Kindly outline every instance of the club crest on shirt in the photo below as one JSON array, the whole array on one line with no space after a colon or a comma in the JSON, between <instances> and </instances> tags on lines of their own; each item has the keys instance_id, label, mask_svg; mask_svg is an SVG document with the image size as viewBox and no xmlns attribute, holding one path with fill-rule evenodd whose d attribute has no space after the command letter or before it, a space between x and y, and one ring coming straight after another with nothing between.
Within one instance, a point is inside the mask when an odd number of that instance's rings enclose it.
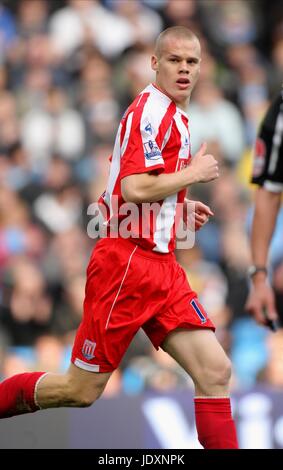
<instances>
[{"instance_id":1,"label":"club crest on shirt","mask_svg":"<svg viewBox=\"0 0 283 470\"><path fill-rule=\"evenodd\" d=\"M88 360L90 360L94 358L95 357L94 352L96 347L96 343L86 339L84 342L82 349L82 353L84 357Z\"/></svg>"},{"instance_id":2,"label":"club crest on shirt","mask_svg":"<svg viewBox=\"0 0 283 470\"><path fill-rule=\"evenodd\" d=\"M161 152L157 145L155 141L151 140L148 140L150 141L144 143L144 150L145 158L148 160L159 160L161 156Z\"/></svg>"},{"instance_id":3,"label":"club crest on shirt","mask_svg":"<svg viewBox=\"0 0 283 470\"><path fill-rule=\"evenodd\" d=\"M253 166L253 176L256 177L262 174L264 169L265 164L266 152L266 147L265 143L262 139L258 138L257 139L255 145L254 153Z\"/></svg>"}]
</instances>

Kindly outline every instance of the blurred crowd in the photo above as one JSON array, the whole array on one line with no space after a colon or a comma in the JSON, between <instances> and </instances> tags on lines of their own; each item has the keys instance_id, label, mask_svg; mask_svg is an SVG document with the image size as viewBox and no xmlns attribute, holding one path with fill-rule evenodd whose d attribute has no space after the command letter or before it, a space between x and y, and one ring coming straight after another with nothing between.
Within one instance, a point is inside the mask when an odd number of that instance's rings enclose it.
<instances>
[{"instance_id":1,"label":"blurred crowd","mask_svg":"<svg viewBox=\"0 0 283 470\"><path fill-rule=\"evenodd\" d=\"M209 204L216 216L198 233L195 246L190 250L180 250L175 254L188 273L189 281L216 325L218 338L234 363L233 388L239 389L261 383L283 388L283 329L274 334L259 326L245 313L244 306L248 290L247 268L250 263L248 239L253 203L253 189L249 183L252 161L252 149L260 122L273 96L279 91L283 78L283 3L255 0L0 0L0 379L22 371L41 370L60 372L68 367L73 339L82 315L86 266L95 241L87 236L88 208L104 190L113 143L120 118L132 100L154 77L149 63L154 41L162 29L175 25L189 26L199 37L202 47L201 75L188 110L193 154L204 140L221 165L221 177L213 183L193 187L189 196ZM121 392L132 394L150 389L164 391L193 386L191 381L166 353L154 349L141 330L132 343L119 368L113 375L104 393L106 397ZM283 215L281 211L271 248L270 265L280 315L283 320Z\"/></svg>"}]
</instances>

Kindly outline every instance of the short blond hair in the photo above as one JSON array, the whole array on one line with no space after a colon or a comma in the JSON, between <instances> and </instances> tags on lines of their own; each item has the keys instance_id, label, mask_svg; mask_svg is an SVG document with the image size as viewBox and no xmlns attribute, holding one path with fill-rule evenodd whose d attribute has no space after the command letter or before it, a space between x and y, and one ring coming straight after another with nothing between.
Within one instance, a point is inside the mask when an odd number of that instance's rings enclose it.
<instances>
[{"instance_id":1,"label":"short blond hair","mask_svg":"<svg viewBox=\"0 0 283 470\"><path fill-rule=\"evenodd\" d=\"M155 45L155 49L154 52L157 58L160 58L164 41L167 37L172 36L176 38L180 38L190 40L195 40L199 42L199 40L195 33L191 30L190 29L183 26L174 26L168 28L161 32L157 38Z\"/></svg>"}]
</instances>

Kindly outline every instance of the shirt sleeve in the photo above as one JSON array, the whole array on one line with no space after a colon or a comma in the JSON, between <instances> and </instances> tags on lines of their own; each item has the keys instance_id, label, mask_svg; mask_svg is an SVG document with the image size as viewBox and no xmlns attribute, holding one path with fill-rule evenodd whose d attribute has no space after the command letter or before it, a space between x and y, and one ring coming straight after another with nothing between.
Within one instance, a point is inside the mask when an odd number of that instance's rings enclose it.
<instances>
[{"instance_id":1,"label":"shirt sleeve","mask_svg":"<svg viewBox=\"0 0 283 470\"><path fill-rule=\"evenodd\" d=\"M281 93L271 104L264 118L259 131L254 148L253 163L253 171L251 179L251 182L264 187L272 192L283 192L283 101Z\"/></svg>"},{"instance_id":2,"label":"shirt sleeve","mask_svg":"<svg viewBox=\"0 0 283 470\"><path fill-rule=\"evenodd\" d=\"M157 142L158 129L155 128L153 124L154 120L149 114L144 114L142 109L136 108L133 112L129 114L125 123L126 129L122 146L125 146L125 149L121 156L121 165L120 174L121 178L134 174L147 173L145 172L152 173L150 172L160 173L164 171L165 167L160 146Z\"/></svg>"}]
</instances>

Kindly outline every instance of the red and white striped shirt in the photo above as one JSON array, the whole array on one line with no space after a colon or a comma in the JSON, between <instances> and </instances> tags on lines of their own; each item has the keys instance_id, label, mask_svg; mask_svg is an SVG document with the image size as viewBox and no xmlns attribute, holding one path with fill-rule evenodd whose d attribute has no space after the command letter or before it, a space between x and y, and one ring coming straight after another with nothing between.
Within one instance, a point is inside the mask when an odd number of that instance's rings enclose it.
<instances>
[{"instance_id":1,"label":"red and white striped shirt","mask_svg":"<svg viewBox=\"0 0 283 470\"><path fill-rule=\"evenodd\" d=\"M110 171L107 187L99 202L103 202L107 208L107 227L115 220L120 226L122 221L126 225L128 213L120 209L125 202L121 193L121 179L130 175L148 172L164 173L173 173L187 166L191 158L190 147L190 140L187 115L166 95L151 83L140 93L127 110L122 119L117 133L111 162ZM134 223L131 228L130 240L146 249L157 252L166 253L173 251L175 247L175 240L176 228L179 216L176 212L177 203L183 203L187 190L183 190L178 193L169 196L155 205L155 210L148 213L142 210L142 204L137 205L138 214Z\"/></svg>"}]
</instances>

